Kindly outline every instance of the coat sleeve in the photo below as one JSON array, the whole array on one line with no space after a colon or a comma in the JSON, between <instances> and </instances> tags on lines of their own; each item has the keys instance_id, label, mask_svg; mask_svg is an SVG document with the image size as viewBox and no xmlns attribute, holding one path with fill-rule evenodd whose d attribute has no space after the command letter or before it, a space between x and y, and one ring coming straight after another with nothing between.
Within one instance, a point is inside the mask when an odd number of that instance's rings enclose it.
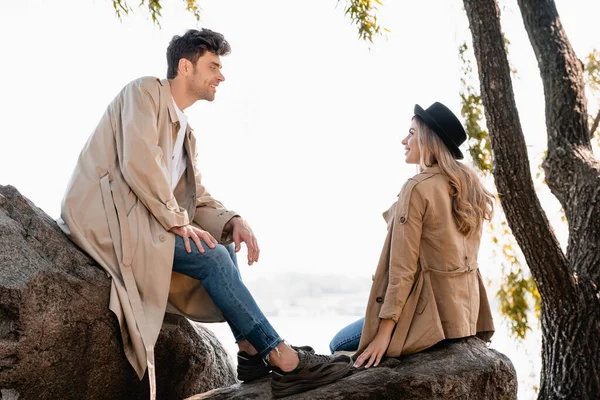
<instances>
[{"instance_id":1,"label":"coat sleeve","mask_svg":"<svg viewBox=\"0 0 600 400\"><path fill-rule=\"evenodd\" d=\"M139 199L166 230L170 229L175 226L182 226L190 223L186 210L179 207L172 190L169 173L159 141L157 106L158 92L153 95L150 90L139 83L133 83L124 88L121 111L121 140L120 163L122 175L127 183Z\"/></svg>"},{"instance_id":2,"label":"coat sleeve","mask_svg":"<svg viewBox=\"0 0 600 400\"><path fill-rule=\"evenodd\" d=\"M424 202L416 186L418 182L410 179L404 186L399 196L400 198L396 206L390 250L389 280L384 299L379 315L380 319L392 319L397 323L411 291L414 282L418 267L419 250L425 209Z\"/></svg>"}]
</instances>

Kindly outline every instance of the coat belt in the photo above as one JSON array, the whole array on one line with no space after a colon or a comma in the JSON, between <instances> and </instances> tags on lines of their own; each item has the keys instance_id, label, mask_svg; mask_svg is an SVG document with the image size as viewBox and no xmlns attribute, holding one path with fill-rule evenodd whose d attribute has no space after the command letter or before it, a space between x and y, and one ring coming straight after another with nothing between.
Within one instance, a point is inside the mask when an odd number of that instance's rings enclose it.
<instances>
[{"instance_id":1,"label":"coat belt","mask_svg":"<svg viewBox=\"0 0 600 400\"><path fill-rule=\"evenodd\" d=\"M423 269L424 274L425 273L430 272L441 275L448 276L457 276L463 274L472 272L478 270L478 265L467 265L455 270L439 270L431 268Z\"/></svg>"}]
</instances>

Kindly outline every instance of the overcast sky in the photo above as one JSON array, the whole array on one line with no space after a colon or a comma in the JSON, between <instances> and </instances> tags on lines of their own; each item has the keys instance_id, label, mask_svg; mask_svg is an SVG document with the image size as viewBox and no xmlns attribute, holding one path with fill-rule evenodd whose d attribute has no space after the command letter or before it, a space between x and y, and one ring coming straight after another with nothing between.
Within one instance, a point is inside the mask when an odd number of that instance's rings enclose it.
<instances>
[{"instance_id":1,"label":"overcast sky","mask_svg":"<svg viewBox=\"0 0 600 400\"><path fill-rule=\"evenodd\" d=\"M225 81L219 88L214 103L200 102L185 111L198 138L199 163L206 185L216 198L245 217L254 229L262 249L260 262L253 269L261 272L294 270L321 273L372 274L386 233L381 213L391 205L405 180L415 173L415 166L405 166L401 141L407 131L415 102L425 107L438 100L459 113L460 65L457 49L461 41L470 39L467 20L459 0L385 1L378 14L381 24L392 31L371 46L357 39L357 30L344 15L343 3L335 0L279 1L201 0L202 20L198 24L179 2L165 1L160 30L145 12L136 8L136 14L118 21L109 0L22 0L3 3L0 15L0 75L3 79L0 113L0 185L12 184L54 218L59 216L61 199L80 150L111 100L127 82L143 75L166 76L165 50L171 37L189 28L206 27L223 33L232 45L232 55L223 58ZM538 157L545 147L543 92L535 59L514 0L504 3L503 28L511 42L510 57L520 76L514 83L522 123L532 155ZM561 0L556 3L570 39L581 59L600 43L595 28L600 10L599 1ZM550 218L558 216L556 206L550 206Z\"/></svg>"}]
</instances>

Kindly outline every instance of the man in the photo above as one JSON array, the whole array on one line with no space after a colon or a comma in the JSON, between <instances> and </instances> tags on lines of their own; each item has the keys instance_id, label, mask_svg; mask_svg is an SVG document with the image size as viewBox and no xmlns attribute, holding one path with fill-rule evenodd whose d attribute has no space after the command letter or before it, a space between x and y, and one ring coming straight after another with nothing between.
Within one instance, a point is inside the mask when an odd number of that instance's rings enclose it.
<instances>
[{"instance_id":1,"label":"man","mask_svg":"<svg viewBox=\"0 0 600 400\"><path fill-rule=\"evenodd\" d=\"M268 322L241 280L235 257L242 241L247 245L249 266L258 261L260 252L255 236L246 221L213 198L203 186L196 165L196 142L184 111L198 100L213 101L219 84L225 80L220 57L230 53L230 46L221 34L206 29L189 31L172 39L167 50L168 72L166 81L146 76L129 83L113 100L82 151L64 197L59 225L70 238L97 261L113 279L109 307L116 315L121 328L125 354L141 380L147 367L150 379L151 397L155 398L154 359L153 349L160 330L165 311L176 312L194 320L207 322L228 321L238 345L238 379L247 381L265 376L273 369L272 390L277 397L304 391L336 380L346 375L352 366L351 358L314 355L311 348L292 348L285 343Z\"/></svg>"}]
</instances>

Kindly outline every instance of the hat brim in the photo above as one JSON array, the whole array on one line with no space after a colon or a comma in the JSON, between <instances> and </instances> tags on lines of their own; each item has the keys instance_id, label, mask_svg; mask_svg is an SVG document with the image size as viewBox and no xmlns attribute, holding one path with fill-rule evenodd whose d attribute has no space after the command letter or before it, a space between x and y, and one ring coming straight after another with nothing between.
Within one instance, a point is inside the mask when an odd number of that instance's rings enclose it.
<instances>
[{"instance_id":1,"label":"hat brim","mask_svg":"<svg viewBox=\"0 0 600 400\"><path fill-rule=\"evenodd\" d=\"M414 109L414 114L418 116L440 137L455 159L463 160L464 156L458 146L452 140L448 134L444 130L428 112L416 103Z\"/></svg>"}]
</instances>

